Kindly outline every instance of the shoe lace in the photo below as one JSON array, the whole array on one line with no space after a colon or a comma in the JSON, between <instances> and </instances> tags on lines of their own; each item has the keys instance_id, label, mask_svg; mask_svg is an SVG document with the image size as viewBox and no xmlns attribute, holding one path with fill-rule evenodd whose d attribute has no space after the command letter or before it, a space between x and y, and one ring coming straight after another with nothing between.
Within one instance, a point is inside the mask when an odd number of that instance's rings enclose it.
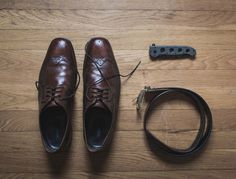
<instances>
[{"instance_id":1,"label":"shoe lace","mask_svg":"<svg viewBox=\"0 0 236 179\"><path fill-rule=\"evenodd\" d=\"M90 90L90 94L93 99L94 97L97 101L100 100L109 100L109 94L110 92L108 88L103 89L92 87Z\"/></svg>"},{"instance_id":2,"label":"shoe lace","mask_svg":"<svg viewBox=\"0 0 236 179\"><path fill-rule=\"evenodd\" d=\"M120 73L107 77L105 77L101 70L93 58L86 52L85 54L88 58L96 67L101 76L101 78L90 85L90 88L87 94L88 99L92 98L95 99L95 104L97 101L101 101L105 100L109 101L111 99L109 98L111 91L112 93L112 89L108 80L118 77L126 77L130 78L137 69L141 63L141 61L138 62L138 63L133 70L129 73L125 75L120 74ZM92 87L94 86L102 82L103 82L104 80L108 87L106 88L100 89L102 88Z\"/></svg>"},{"instance_id":3,"label":"shoe lace","mask_svg":"<svg viewBox=\"0 0 236 179\"><path fill-rule=\"evenodd\" d=\"M78 70L77 72L78 80L76 85L75 88L70 95L66 96L63 96L63 98L60 94L62 91L64 87L65 86L60 85L54 86L56 87L46 85L42 83L41 83L38 81L35 82L36 89L39 90L39 88L40 88L44 89L41 91L43 92L42 97L43 95L42 100L43 104L44 103L48 101L48 103L53 102L51 101L55 101L55 99L62 100L67 100L73 97L74 96L75 96L76 91L78 88L80 81L80 76Z\"/></svg>"}]
</instances>

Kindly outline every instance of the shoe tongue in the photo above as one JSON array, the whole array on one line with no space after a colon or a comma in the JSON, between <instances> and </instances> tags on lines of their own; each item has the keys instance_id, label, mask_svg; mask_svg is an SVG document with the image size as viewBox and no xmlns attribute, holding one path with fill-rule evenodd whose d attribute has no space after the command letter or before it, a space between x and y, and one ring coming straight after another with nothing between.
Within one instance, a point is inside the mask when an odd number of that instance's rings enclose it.
<instances>
[{"instance_id":1,"label":"shoe tongue","mask_svg":"<svg viewBox=\"0 0 236 179\"><path fill-rule=\"evenodd\" d=\"M51 101L46 107L46 108L51 107L58 107L58 105L55 101Z\"/></svg>"},{"instance_id":2,"label":"shoe tongue","mask_svg":"<svg viewBox=\"0 0 236 179\"><path fill-rule=\"evenodd\" d=\"M97 101L93 106L93 107L97 107L102 108L106 110L108 109L108 108L105 103L101 102L102 101Z\"/></svg>"}]
</instances>

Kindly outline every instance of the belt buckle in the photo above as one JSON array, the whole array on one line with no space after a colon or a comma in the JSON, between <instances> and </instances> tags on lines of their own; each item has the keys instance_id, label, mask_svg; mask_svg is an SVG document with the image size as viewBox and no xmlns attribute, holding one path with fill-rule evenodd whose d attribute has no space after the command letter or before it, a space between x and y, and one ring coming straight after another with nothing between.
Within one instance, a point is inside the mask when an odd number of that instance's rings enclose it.
<instances>
[{"instance_id":1,"label":"belt buckle","mask_svg":"<svg viewBox=\"0 0 236 179\"><path fill-rule=\"evenodd\" d=\"M139 110L141 109L144 101L145 97L148 97L146 96L152 94L150 93L155 93L159 91L161 89L157 88L152 88L149 86L144 86L144 89L140 91L140 92L137 98L136 99L136 109Z\"/></svg>"}]
</instances>

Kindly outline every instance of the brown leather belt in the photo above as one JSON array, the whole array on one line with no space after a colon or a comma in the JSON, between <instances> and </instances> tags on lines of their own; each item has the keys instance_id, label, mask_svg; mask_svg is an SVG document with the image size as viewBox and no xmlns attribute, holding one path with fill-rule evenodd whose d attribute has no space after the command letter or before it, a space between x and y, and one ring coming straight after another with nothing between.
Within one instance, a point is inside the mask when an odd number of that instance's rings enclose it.
<instances>
[{"instance_id":1,"label":"brown leather belt","mask_svg":"<svg viewBox=\"0 0 236 179\"><path fill-rule=\"evenodd\" d=\"M210 135L212 128L212 115L210 109L208 105L202 97L196 93L190 90L181 88L155 88L145 87L140 93L137 99L137 109L138 111L140 109L140 105L142 101L145 96L146 95L151 93L154 94L150 101L149 101L145 110L143 118L144 118L144 130L147 138L148 137L152 141L155 146L155 148L161 152L170 156L177 157L186 157L191 156L201 150L206 143ZM173 148L165 144L157 138L151 133L147 127L148 119L150 112L154 105L155 104L157 103L160 98L165 97L174 93L181 94L191 99L195 104L199 112L200 116L200 126L197 134L196 137L190 147L186 149L179 149Z\"/></svg>"}]
</instances>

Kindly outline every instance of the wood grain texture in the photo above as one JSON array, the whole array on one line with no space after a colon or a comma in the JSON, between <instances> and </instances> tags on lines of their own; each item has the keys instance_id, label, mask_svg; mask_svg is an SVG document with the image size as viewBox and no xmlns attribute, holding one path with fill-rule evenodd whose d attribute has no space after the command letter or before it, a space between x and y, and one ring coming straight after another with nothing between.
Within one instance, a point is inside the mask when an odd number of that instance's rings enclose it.
<instances>
[{"instance_id":1,"label":"wood grain texture","mask_svg":"<svg viewBox=\"0 0 236 179\"><path fill-rule=\"evenodd\" d=\"M235 109L236 102L236 98L235 94L236 90L236 79L231 77L236 75L236 70L185 70L175 70L170 72L169 70L137 70L134 76L128 80L122 80L122 84L121 93L127 95L121 95L120 102L120 109L135 109L134 100L138 95L141 89L146 85L157 87L168 86L172 86L189 88L203 96L212 108L218 109L222 108L227 109ZM2 79L0 83L1 99L0 103L1 109L8 110L16 109L20 110L25 109L37 109L37 93L34 83L39 75L30 70L23 70L20 69L5 73L2 69L1 74ZM80 87L77 93L76 98L75 109L82 109L82 93L83 95L82 87ZM178 101L179 105L175 107L185 109L190 107L186 105L181 105L182 101ZM131 70L122 70L125 75ZM192 78L192 74L194 74L196 78L193 82ZM19 75L9 75L16 72ZM224 103L220 102L224 99ZM210 79L211 83L208 83Z\"/></svg>"},{"instance_id":2,"label":"wood grain texture","mask_svg":"<svg viewBox=\"0 0 236 179\"><path fill-rule=\"evenodd\" d=\"M211 150L207 148L200 156L191 162L179 163L173 163L164 161L160 157L156 157L154 153L149 150L123 151L119 151L115 148L111 148L113 149L112 153L105 151L96 155L92 155L87 152L85 148L83 150L74 152L70 151L67 153L59 153L52 156L51 157L45 154L45 151L15 152L16 151L6 152L1 157L4 162L0 162L0 170L6 172L12 172L16 171L22 173L22 172L41 173L47 172L45 173L53 172L53 170L57 170L63 173L63 170L70 172L75 171L96 172L117 171L121 172L126 171L147 171L180 170L198 170L202 169L206 170L211 169L219 170L222 169L226 169L235 170L235 165L231 164L236 160L236 149L217 149Z\"/></svg>"},{"instance_id":3,"label":"wood grain texture","mask_svg":"<svg viewBox=\"0 0 236 179\"><path fill-rule=\"evenodd\" d=\"M117 50L146 50L146 55L148 55L148 50L149 46L153 43L175 45L173 44L184 45L188 45L192 46L198 50L220 50L218 51L227 50L234 50L236 46L236 42L234 41L236 34L235 30L224 31L220 30L179 30L169 29L165 30L149 29L132 29L128 30L124 29L104 29L102 30L92 29L84 31L78 30L34 30L28 29L30 30L0 30L0 50L10 50L8 49L17 50L46 50L51 40L56 37L65 37L71 40L74 46L78 49L84 50L85 45L90 38L96 36L103 36L109 39L111 43L113 48Z\"/></svg>"},{"instance_id":4,"label":"wood grain texture","mask_svg":"<svg viewBox=\"0 0 236 179\"><path fill-rule=\"evenodd\" d=\"M72 10L37 10L1 10L0 16L2 20L0 29L71 29L82 30L97 29L161 29L166 29L184 30L188 29L199 30L236 30L235 22L236 22L235 16L236 12L207 11L177 11L139 10L128 11L126 10Z\"/></svg>"},{"instance_id":5,"label":"wood grain texture","mask_svg":"<svg viewBox=\"0 0 236 179\"><path fill-rule=\"evenodd\" d=\"M123 179L130 178L128 179L147 178L152 179L161 178L170 179L174 178L179 179L186 178L190 177L191 178L201 179L206 177L212 179L219 179L223 178L228 179L234 178L236 174L236 170L197 170L195 171L183 170L181 171L155 171L147 172L143 171L133 172L102 172L98 173L94 172L76 172L64 173L61 175L63 178L74 179L80 178L81 179L93 178L100 179L106 179L110 178L119 179ZM0 178L9 179L17 179L21 178L24 179L51 178L58 178L58 175L51 173L8 173L6 174L0 174Z\"/></svg>"},{"instance_id":6,"label":"wood grain texture","mask_svg":"<svg viewBox=\"0 0 236 179\"><path fill-rule=\"evenodd\" d=\"M2 153L4 152L8 153L10 148L10 152L16 152L15 156L19 154L16 153L22 153L40 152L44 152L41 142L40 135L38 131L28 132L14 132L2 132L0 135L0 141L6 145L1 146L0 152ZM141 156L141 152L150 151L143 131L133 131L119 131L115 133L115 137L112 144L111 149L114 153L118 153L140 152ZM179 130L174 131L173 129L168 131L156 131L152 130L152 133L157 136L166 143L171 146L181 148L186 148L190 145L194 138L198 130L195 129L183 131ZM231 150L236 149L236 139L234 136L236 135L236 131L214 131L207 147L207 151L211 152L218 150L225 150L223 149ZM72 146L70 152L75 154L79 153L80 158L87 157L86 150L83 139L83 135L82 131L74 131L73 136L73 141ZM229 138L226 142L225 138ZM11 139L11 143L7 142ZM127 143L126 146L122 144ZM105 150L108 152L108 149ZM24 141L24 143L21 142Z\"/></svg>"},{"instance_id":7,"label":"wood grain texture","mask_svg":"<svg viewBox=\"0 0 236 179\"><path fill-rule=\"evenodd\" d=\"M165 60L154 62L150 60L147 54L147 50L133 50L131 53L130 50L114 50L114 52L116 59L119 64L119 68L124 69L131 70L137 63L140 59L142 61L142 65L139 66L139 69L166 70L236 70L236 62L233 57L236 56L235 50L222 50L224 51L216 50L202 49L197 52L197 56L195 60L191 60L187 59L183 60ZM0 50L0 54L2 54L0 70L20 70L23 65L25 70L33 70L37 71L41 65L46 53L46 50ZM77 64L77 68L81 71L83 67L84 50L79 50L79 48L76 52Z\"/></svg>"},{"instance_id":8,"label":"wood grain texture","mask_svg":"<svg viewBox=\"0 0 236 179\"><path fill-rule=\"evenodd\" d=\"M197 0L154 0L119 0L103 0L99 1L91 0L0 0L0 178L7 179L21 178L25 179L32 178L68 178L97 179L108 178L121 179L148 178L152 179L161 178L217 178L234 179L236 175L236 63L236 0ZM115 133L110 147L100 153L92 155L86 150L83 139L82 102L83 91L81 83L77 92L73 117L73 138L69 151L50 156L45 153L40 137L38 122L38 115L37 92L33 83L38 79L38 73L50 42L53 38L64 37L71 40L75 50L78 70L82 74L85 43L91 38L97 36L104 36L110 40L121 74L128 74L141 59L141 65L131 78L122 80L120 105ZM189 161L183 162L170 162L153 153L146 139L143 129L143 122L136 111L134 101L140 91L146 85L156 87L162 87L173 86L191 89L201 95L207 102L212 110L213 120L213 131L207 146L198 156ZM169 145L182 148L189 146L196 134L199 124L199 115L189 101L174 99L170 98L167 102L161 104L154 111L149 121L148 126L153 134ZM162 60L150 61L148 54L148 47L153 43L167 45L191 45L197 50L196 60Z\"/></svg>"},{"instance_id":9,"label":"wood grain texture","mask_svg":"<svg viewBox=\"0 0 236 179\"><path fill-rule=\"evenodd\" d=\"M37 0L39 1L31 0L1 0L0 3L0 7L3 9L87 9L99 9L103 10L118 9L123 9L127 10L136 9L143 9L148 10L152 9L167 10L179 10L186 11L190 10L223 11L235 11L236 5L235 0L226 0L223 2L220 0L216 0L212 1L206 0L191 1L187 0L168 0L164 2L160 0L151 1L153 0L147 0L144 2L141 0L122 0L118 1L112 0L103 0L99 1L93 0L66 0L68 1L60 0L52 0L48 1L44 0Z\"/></svg>"},{"instance_id":10,"label":"wood grain texture","mask_svg":"<svg viewBox=\"0 0 236 179\"><path fill-rule=\"evenodd\" d=\"M188 132L194 129L196 130L199 122L198 114L195 110L191 109L175 109L162 109L156 110L149 122L149 128L153 130L168 132L184 131ZM0 113L0 132L26 132L39 131L39 127L37 122L38 114L38 110L2 110ZM236 109L212 109L212 112L214 119L213 131L236 131L236 122L235 118L236 114ZM138 115L135 109L129 110L125 109L119 111L117 122L116 131L138 131L143 130L143 121L138 118ZM73 120L73 131L82 131L82 110L75 110Z\"/></svg>"}]
</instances>

